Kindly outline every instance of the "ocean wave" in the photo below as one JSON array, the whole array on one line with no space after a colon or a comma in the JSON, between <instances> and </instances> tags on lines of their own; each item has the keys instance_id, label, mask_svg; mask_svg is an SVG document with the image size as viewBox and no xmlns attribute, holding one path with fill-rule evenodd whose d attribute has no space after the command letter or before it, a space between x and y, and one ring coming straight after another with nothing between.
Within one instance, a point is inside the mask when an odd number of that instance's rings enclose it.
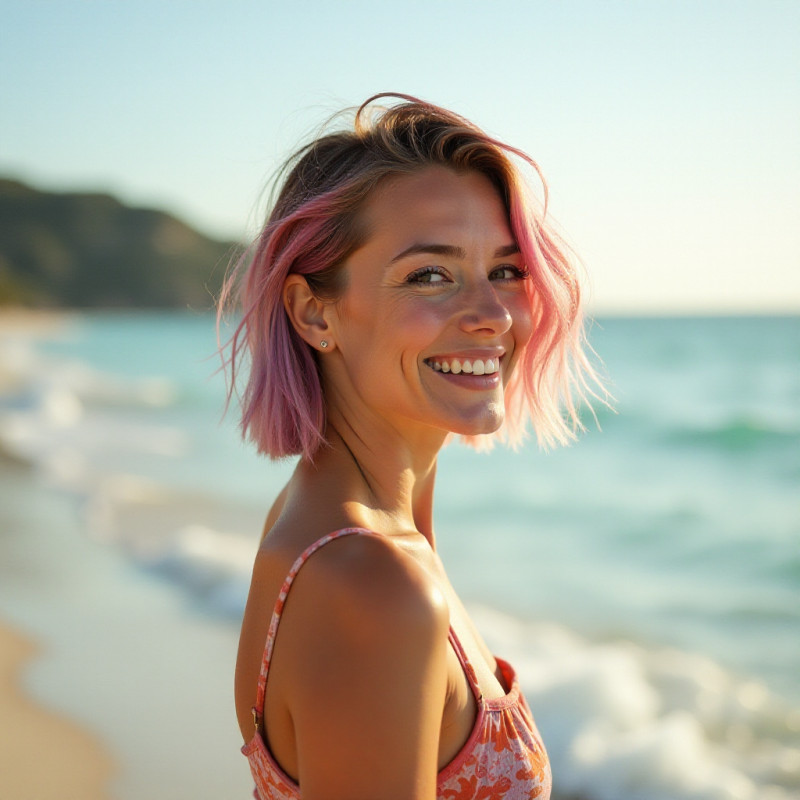
<instances>
[{"instance_id":1,"label":"ocean wave","mask_svg":"<svg viewBox=\"0 0 800 800\"><path fill-rule=\"evenodd\" d=\"M0 339L0 403L2 407L22 409L40 408L60 414L68 401L71 415L62 420L67 423L77 418L86 406L122 408L161 409L174 405L180 398L179 388L175 382L163 376L149 376L135 377L101 371L79 359L52 356L42 351L34 340L16 337Z\"/></svg>"},{"instance_id":2,"label":"ocean wave","mask_svg":"<svg viewBox=\"0 0 800 800\"><path fill-rule=\"evenodd\" d=\"M735 678L708 658L668 649L648 649L630 642L590 642L557 625L524 623L484 606L470 609L492 650L517 663L525 691L549 750L558 792L600 800L755 800L796 798L800 787L799 708L789 709L760 682Z\"/></svg>"},{"instance_id":3,"label":"ocean wave","mask_svg":"<svg viewBox=\"0 0 800 800\"><path fill-rule=\"evenodd\" d=\"M54 482L72 489L80 489L82 484L90 486L95 476L106 474L110 462L119 462L136 454L175 459L187 454L190 444L190 436L178 427L157 423L98 416L84 417L73 397L61 394L47 397L47 404L29 410L0 413L0 444L4 450L18 458L41 467L44 474Z\"/></svg>"},{"instance_id":4,"label":"ocean wave","mask_svg":"<svg viewBox=\"0 0 800 800\"><path fill-rule=\"evenodd\" d=\"M621 405L617 414L607 417L600 437L593 440L602 444L610 439L639 444L646 441L649 446L703 447L724 453L753 453L766 448L792 447L796 449L800 443L800 417L792 404L785 404L780 408L744 412L724 411L711 411L700 401L690 406L676 409L666 404L641 402L634 406Z\"/></svg>"},{"instance_id":5,"label":"ocean wave","mask_svg":"<svg viewBox=\"0 0 800 800\"><path fill-rule=\"evenodd\" d=\"M169 581L202 613L239 622L243 614L253 561L258 544L257 532L262 524L262 508L228 500L207 492L180 490L136 475L116 473L96 482L84 498L83 515L89 535L119 549L139 568Z\"/></svg>"},{"instance_id":6,"label":"ocean wave","mask_svg":"<svg viewBox=\"0 0 800 800\"><path fill-rule=\"evenodd\" d=\"M171 381L157 377L125 378L102 373L79 361L54 359L40 352L31 340L17 339L0 340L0 447L11 457L39 466L58 483L64 481L72 488L90 463L97 470L106 470L104 462L121 452L143 453L174 458L185 454L189 444L187 435L177 427L164 424L163 419L150 413L166 408L176 401L178 389Z\"/></svg>"},{"instance_id":7,"label":"ocean wave","mask_svg":"<svg viewBox=\"0 0 800 800\"><path fill-rule=\"evenodd\" d=\"M199 524L191 524L179 528L171 535L162 540L160 547L150 549L147 553L139 552L139 562L154 572L174 581L201 603L204 612L239 622L243 614L256 546L255 537L217 531Z\"/></svg>"},{"instance_id":8,"label":"ocean wave","mask_svg":"<svg viewBox=\"0 0 800 800\"><path fill-rule=\"evenodd\" d=\"M705 425L686 425L663 433L663 441L668 444L685 446L714 448L729 452L750 452L758 450L783 446L797 448L800 444L800 428L788 421L782 424L777 420L769 420L750 417L736 417L723 420L715 424Z\"/></svg>"}]
</instances>

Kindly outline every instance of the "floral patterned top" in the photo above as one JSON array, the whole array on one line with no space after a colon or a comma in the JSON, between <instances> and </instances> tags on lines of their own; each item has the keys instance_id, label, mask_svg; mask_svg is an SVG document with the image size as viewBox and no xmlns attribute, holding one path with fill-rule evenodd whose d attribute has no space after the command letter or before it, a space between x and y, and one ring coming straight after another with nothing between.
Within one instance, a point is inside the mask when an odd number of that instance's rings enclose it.
<instances>
[{"instance_id":1,"label":"floral patterned top","mask_svg":"<svg viewBox=\"0 0 800 800\"><path fill-rule=\"evenodd\" d=\"M476 699L478 711L471 735L455 758L438 773L436 800L549 800L551 792L551 773L547 755L527 704L520 691L518 678L512 667L501 659L496 659L508 690L506 696L496 699L483 699L475 673L452 627L448 638L457 655ZM373 532L358 528L345 528L326 535L306 549L296 560L282 586L270 623L257 689L256 705L253 710L257 725L253 739L241 749L249 762L255 785L254 797L258 800L302 800L301 788L281 768L268 750L261 732L267 678L276 634L287 595L298 572L309 557L328 542L345 535Z\"/></svg>"}]
</instances>

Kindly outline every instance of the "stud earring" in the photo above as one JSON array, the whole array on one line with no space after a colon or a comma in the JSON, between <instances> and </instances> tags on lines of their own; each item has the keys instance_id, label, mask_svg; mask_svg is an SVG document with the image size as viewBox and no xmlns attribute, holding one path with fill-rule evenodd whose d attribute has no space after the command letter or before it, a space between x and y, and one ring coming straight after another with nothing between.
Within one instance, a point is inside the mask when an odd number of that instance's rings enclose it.
<instances>
[{"instance_id":1,"label":"stud earring","mask_svg":"<svg viewBox=\"0 0 800 800\"><path fill-rule=\"evenodd\" d=\"M323 349L328 347L329 344L327 340L322 340L320 343L320 345Z\"/></svg>"}]
</instances>

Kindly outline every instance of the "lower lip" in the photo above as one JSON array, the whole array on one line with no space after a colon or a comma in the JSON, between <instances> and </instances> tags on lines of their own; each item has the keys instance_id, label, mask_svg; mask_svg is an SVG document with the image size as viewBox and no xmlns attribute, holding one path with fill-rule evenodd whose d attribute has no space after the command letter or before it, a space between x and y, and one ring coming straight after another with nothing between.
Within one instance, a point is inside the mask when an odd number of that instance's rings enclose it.
<instances>
[{"instance_id":1,"label":"lower lip","mask_svg":"<svg viewBox=\"0 0 800 800\"><path fill-rule=\"evenodd\" d=\"M494 389L500 386L500 372L481 375L476 375L462 372L457 374L435 370L431 367L429 367L435 374L450 382L465 388L482 391L483 390Z\"/></svg>"}]
</instances>

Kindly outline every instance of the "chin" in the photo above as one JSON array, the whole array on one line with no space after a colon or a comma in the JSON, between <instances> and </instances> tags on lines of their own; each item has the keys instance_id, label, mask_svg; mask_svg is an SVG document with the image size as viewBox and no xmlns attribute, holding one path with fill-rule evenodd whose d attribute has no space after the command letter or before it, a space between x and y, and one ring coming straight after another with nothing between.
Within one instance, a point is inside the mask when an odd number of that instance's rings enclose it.
<instances>
[{"instance_id":1,"label":"chin","mask_svg":"<svg viewBox=\"0 0 800 800\"><path fill-rule=\"evenodd\" d=\"M499 430L503 424L505 419L505 408L501 405L497 406L493 405L486 409L481 415L470 420L462 420L459 424L452 427L451 432L458 435L467 436L473 436L493 434Z\"/></svg>"}]
</instances>

